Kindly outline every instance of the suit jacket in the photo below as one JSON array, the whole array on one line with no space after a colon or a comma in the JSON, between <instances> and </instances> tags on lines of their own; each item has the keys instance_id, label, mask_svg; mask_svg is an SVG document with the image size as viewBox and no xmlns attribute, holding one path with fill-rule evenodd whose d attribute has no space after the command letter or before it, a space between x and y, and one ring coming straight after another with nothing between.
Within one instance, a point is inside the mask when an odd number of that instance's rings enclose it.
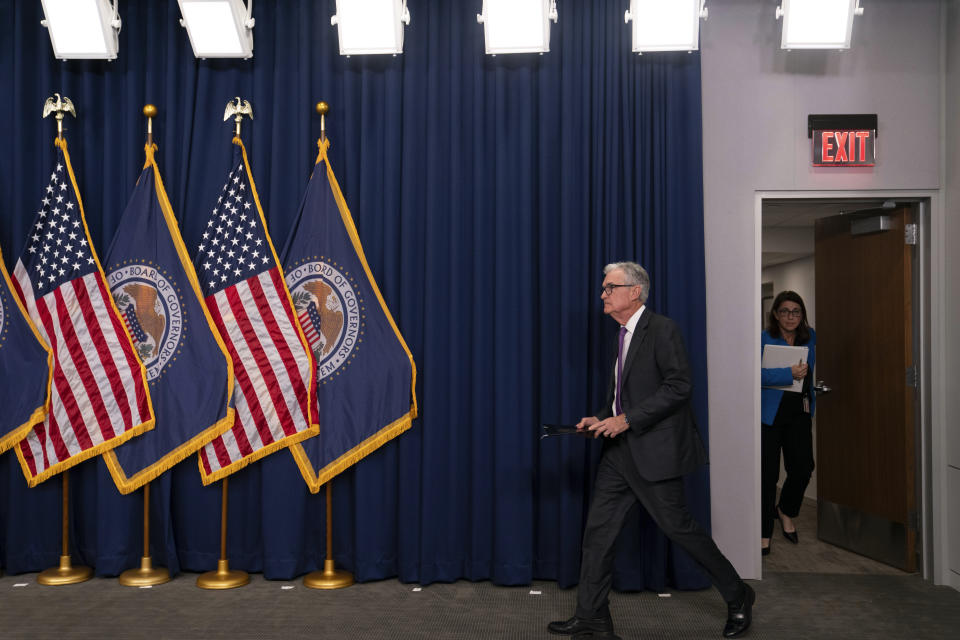
<instances>
[{"instance_id":1,"label":"suit jacket","mask_svg":"<svg viewBox=\"0 0 960 640\"><path fill-rule=\"evenodd\" d=\"M794 383L790 366L783 368L761 368L761 422L768 425L773 425L784 391L779 389L766 388L770 386L785 386ZM810 338L806 344L796 346L807 346L809 350L807 362L810 373L814 372L816 351L816 333L813 328L809 328ZM761 335L761 358L766 345L771 344L789 346L783 338L772 338L765 329ZM815 412L815 393L814 386L812 383L809 387L810 411L811 418Z\"/></svg>"},{"instance_id":2,"label":"suit jacket","mask_svg":"<svg viewBox=\"0 0 960 640\"><path fill-rule=\"evenodd\" d=\"M624 361L621 405L631 427L618 437L627 439L633 459L641 476L650 481L658 481L683 475L692 471L707 462L707 455L696 425L690 402L692 386L685 348L676 324L667 317L653 313L647 308L641 314ZM615 378L612 374L606 400L596 415L599 419L611 418L615 387Z\"/></svg>"}]
</instances>

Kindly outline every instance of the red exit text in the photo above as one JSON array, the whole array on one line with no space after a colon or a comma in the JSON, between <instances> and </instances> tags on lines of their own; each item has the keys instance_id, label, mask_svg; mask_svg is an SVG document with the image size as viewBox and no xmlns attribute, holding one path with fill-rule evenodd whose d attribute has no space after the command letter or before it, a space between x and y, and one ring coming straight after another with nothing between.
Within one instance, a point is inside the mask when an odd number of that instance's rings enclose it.
<instances>
[{"instance_id":1,"label":"red exit text","mask_svg":"<svg viewBox=\"0 0 960 640\"><path fill-rule=\"evenodd\" d=\"M813 135L813 166L875 166L875 130L814 130Z\"/></svg>"}]
</instances>

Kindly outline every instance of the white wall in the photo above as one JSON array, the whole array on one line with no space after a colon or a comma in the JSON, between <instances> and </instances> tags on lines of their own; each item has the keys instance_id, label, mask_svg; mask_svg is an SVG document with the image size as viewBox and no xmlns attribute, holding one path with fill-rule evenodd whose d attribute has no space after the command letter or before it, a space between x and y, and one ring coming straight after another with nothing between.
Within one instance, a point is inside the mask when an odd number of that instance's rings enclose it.
<instances>
[{"instance_id":1,"label":"white wall","mask_svg":"<svg viewBox=\"0 0 960 640\"><path fill-rule=\"evenodd\" d=\"M773 283L774 296L785 290L792 290L799 294L803 300L807 313L808 322L812 327L816 328L815 279L815 257L812 255L807 257L763 269L761 273L761 283ZM810 482L804 494L806 498L816 500L817 492L816 469L814 469ZM814 460L816 460L816 414L813 418L814 450ZM785 471L781 459L780 487L785 478ZM763 250L768 249L767 234L764 230Z\"/></svg>"},{"instance_id":2,"label":"white wall","mask_svg":"<svg viewBox=\"0 0 960 640\"><path fill-rule=\"evenodd\" d=\"M944 31L946 35L945 96L945 193L946 213L942 239L946 266L945 273L953 276L950 284L944 282L945 294L943 316L948 319L943 326L942 337L946 356L944 365L939 372L945 399L942 418L948 427L941 442L934 441L935 452L934 461L935 470L944 471L934 477L934 508L946 506L947 514L938 517L947 533L935 542L941 554L949 559L942 581L960 589L960 429L956 424L960 411L960 394L956 393L956 376L952 374L960 361L960 343L955 330L960 314L960 260L956 249L960 244L960 122L957 117L960 112L960 2L954 1L947 4Z\"/></svg>"},{"instance_id":3,"label":"white wall","mask_svg":"<svg viewBox=\"0 0 960 640\"><path fill-rule=\"evenodd\" d=\"M701 31L706 259L712 516L714 538L744 577L760 578L759 531L759 320L759 234L756 201L758 191L935 190L940 189L941 103L941 0L870 0L854 25L853 48L846 52L801 51L787 52L779 49L780 25L773 16L777 3L769 0L727 0L710 2L710 14ZM810 142L806 134L807 115L813 113L878 113L878 162L874 168L815 168L810 166Z\"/></svg>"}]
</instances>

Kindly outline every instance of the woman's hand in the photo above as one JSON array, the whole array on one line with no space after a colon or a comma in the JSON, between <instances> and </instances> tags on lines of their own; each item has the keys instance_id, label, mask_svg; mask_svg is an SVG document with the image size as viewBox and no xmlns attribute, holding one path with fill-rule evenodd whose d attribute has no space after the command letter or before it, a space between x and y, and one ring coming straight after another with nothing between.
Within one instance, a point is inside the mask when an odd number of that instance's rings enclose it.
<instances>
[{"instance_id":1,"label":"woman's hand","mask_svg":"<svg viewBox=\"0 0 960 640\"><path fill-rule=\"evenodd\" d=\"M808 366L805 362L801 364L791 366L792 377L796 380L802 380L806 377L808 370Z\"/></svg>"}]
</instances>

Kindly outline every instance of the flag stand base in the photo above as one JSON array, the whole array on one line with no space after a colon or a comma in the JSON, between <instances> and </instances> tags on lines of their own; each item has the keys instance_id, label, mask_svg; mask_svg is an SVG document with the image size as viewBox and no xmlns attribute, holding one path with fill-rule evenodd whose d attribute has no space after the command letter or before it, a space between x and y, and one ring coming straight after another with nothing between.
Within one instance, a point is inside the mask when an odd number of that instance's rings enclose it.
<instances>
[{"instance_id":1,"label":"flag stand base","mask_svg":"<svg viewBox=\"0 0 960 640\"><path fill-rule=\"evenodd\" d=\"M136 587L157 585L165 583L171 579L169 572L166 568L153 568L150 555L149 532L150 534L149 517L150 493L150 483L146 483L144 487L143 500L143 534L144 540L143 555L141 559L141 565L139 569L132 569L122 572L118 579L121 585L125 586Z\"/></svg>"},{"instance_id":2,"label":"flag stand base","mask_svg":"<svg viewBox=\"0 0 960 640\"><path fill-rule=\"evenodd\" d=\"M89 580L93 574L93 568L85 566L72 566L69 550L68 526L69 520L69 472L65 471L61 474L62 478L62 551L58 567L45 570L38 575L37 582L43 585L56 586L80 583Z\"/></svg>"},{"instance_id":3,"label":"flag stand base","mask_svg":"<svg viewBox=\"0 0 960 640\"><path fill-rule=\"evenodd\" d=\"M326 489L326 557L323 571L315 571L304 577L304 585L309 588L320 589L336 589L348 587L354 584L354 576L349 572L335 569L333 558L332 537L332 483L329 481L325 483Z\"/></svg>"},{"instance_id":4,"label":"flag stand base","mask_svg":"<svg viewBox=\"0 0 960 640\"><path fill-rule=\"evenodd\" d=\"M247 572L240 570L230 570L226 552L227 530L228 478L224 478L222 482L221 529L221 555L218 561L217 570L204 573L199 576L196 583L199 588L210 589L229 589L244 586L251 580Z\"/></svg>"},{"instance_id":5,"label":"flag stand base","mask_svg":"<svg viewBox=\"0 0 960 640\"><path fill-rule=\"evenodd\" d=\"M317 589L336 589L348 587L354 584L354 576L349 572L335 569L333 560L325 560L323 571L316 571L305 576L303 582L306 587Z\"/></svg>"},{"instance_id":6,"label":"flag stand base","mask_svg":"<svg viewBox=\"0 0 960 640\"><path fill-rule=\"evenodd\" d=\"M218 561L218 569L200 575L197 579L197 586L206 589L228 589L244 586L250 582L250 577L247 572L239 570L230 570L228 564L228 560L222 559Z\"/></svg>"},{"instance_id":7,"label":"flag stand base","mask_svg":"<svg viewBox=\"0 0 960 640\"><path fill-rule=\"evenodd\" d=\"M45 585L56 586L80 583L88 580L93 576L93 571L91 567L83 566L71 566L71 555L61 555L59 567L47 569L40 573L37 578L37 583Z\"/></svg>"},{"instance_id":8,"label":"flag stand base","mask_svg":"<svg viewBox=\"0 0 960 640\"><path fill-rule=\"evenodd\" d=\"M168 569L161 567L155 569L152 565L152 560L150 556L145 556L141 558L141 565L139 569L132 569L122 572L118 579L121 585L135 587L157 585L168 582L171 578Z\"/></svg>"}]
</instances>

